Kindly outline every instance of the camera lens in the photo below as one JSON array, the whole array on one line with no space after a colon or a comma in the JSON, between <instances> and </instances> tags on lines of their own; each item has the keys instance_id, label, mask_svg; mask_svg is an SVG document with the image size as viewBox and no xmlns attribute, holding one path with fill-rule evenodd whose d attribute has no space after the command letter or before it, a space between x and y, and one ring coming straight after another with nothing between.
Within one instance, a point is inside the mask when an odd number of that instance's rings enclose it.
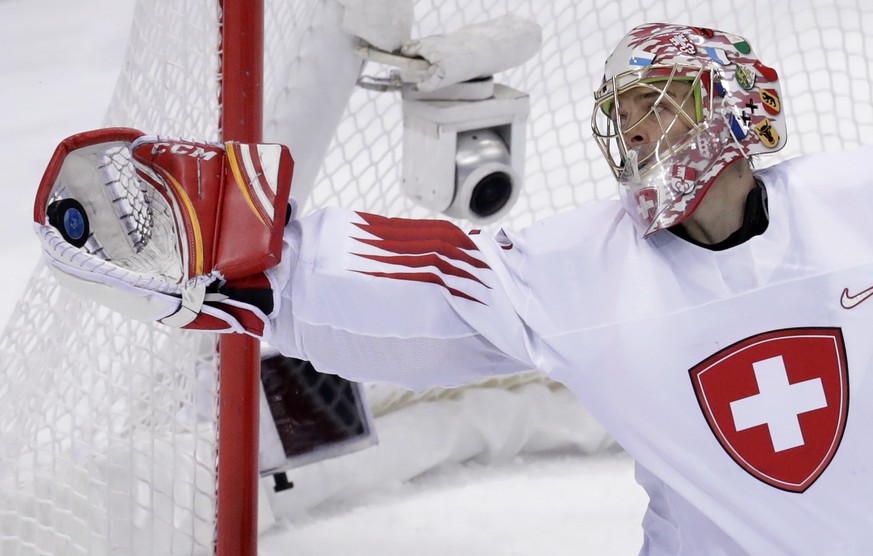
<instances>
[{"instance_id":1,"label":"camera lens","mask_svg":"<svg viewBox=\"0 0 873 556\"><path fill-rule=\"evenodd\" d=\"M478 216L485 217L493 215L500 211L510 199L512 191L512 179L506 172L494 172L484 177L473 189L470 200L470 210Z\"/></svg>"}]
</instances>

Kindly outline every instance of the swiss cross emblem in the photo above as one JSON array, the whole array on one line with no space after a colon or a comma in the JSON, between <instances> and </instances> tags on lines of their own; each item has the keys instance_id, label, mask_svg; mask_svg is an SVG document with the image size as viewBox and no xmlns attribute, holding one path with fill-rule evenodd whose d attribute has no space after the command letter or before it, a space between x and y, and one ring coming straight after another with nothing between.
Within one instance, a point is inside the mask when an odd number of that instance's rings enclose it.
<instances>
[{"instance_id":1,"label":"swiss cross emblem","mask_svg":"<svg viewBox=\"0 0 873 556\"><path fill-rule=\"evenodd\" d=\"M825 470L837 451L846 423L848 407L848 375L843 337L840 328L801 328L774 331L750 337L722 350L696 365L689 372L698 401L711 429L722 446L738 465L758 479L774 487L791 492L804 492Z\"/></svg>"},{"instance_id":2,"label":"swiss cross emblem","mask_svg":"<svg viewBox=\"0 0 873 556\"><path fill-rule=\"evenodd\" d=\"M643 221L649 222L655 219L658 202L658 192L653 188L644 188L637 192L635 196L638 214Z\"/></svg>"}]
</instances>

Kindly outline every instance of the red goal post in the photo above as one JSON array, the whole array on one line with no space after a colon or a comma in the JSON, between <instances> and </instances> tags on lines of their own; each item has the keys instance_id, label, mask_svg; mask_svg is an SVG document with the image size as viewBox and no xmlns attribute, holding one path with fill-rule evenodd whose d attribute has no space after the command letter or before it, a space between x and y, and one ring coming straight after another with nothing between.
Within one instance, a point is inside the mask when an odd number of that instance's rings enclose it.
<instances>
[{"instance_id":1,"label":"red goal post","mask_svg":"<svg viewBox=\"0 0 873 556\"><path fill-rule=\"evenodd\" d=\"M215 556L253 556L257 555L258 461L260 382L260 344L258 340L241 334L230 334L219 337L219 388L216 537ZM221 88L220 95L221 115L220 124L222 140L258 143L263 140L263 82L264 14L263 0L221 0Z\"/></svg>"}]
</instances>

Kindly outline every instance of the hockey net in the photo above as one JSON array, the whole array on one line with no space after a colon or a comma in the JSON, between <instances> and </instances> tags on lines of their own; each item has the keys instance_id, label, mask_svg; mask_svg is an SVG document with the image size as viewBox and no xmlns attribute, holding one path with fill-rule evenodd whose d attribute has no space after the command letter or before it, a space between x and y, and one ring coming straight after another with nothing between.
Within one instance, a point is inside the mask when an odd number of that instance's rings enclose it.
<instances>
[{"instance_id":1,"label":"hockey net","mask_svg":"<svg viewBox=\"0 0 873 556\"><path fill-rule=\"evenodd\" d=\"M208 554L216 543L217 377L215 338L134 323L65 293L41 267L35 273L0 341L3 374L0 393L0 554ZM509 13L535 20L543 29L543 46L535 58L495 79L530 95L524 192L501 226L515 230L563 209L615 195L613 181L589 130L591 98L610 48L629 28L647 21L682 22L734 31L748 38L764 61L780 70L790 138L786 149L764 164L805 153L853 147L873 135L873 41L864 30L873 28L873 6L856 0L822 3L809 0L695 2L680 0L653 3L632 0L604 3L596 9L573 0L501 0L470 2L415 1L415 37L443 33ZM305 214L331 204L394 216L435 217L399 192L402 125L399 93L381 93L356 87L347 70L361 70L340 30L341 4L325 0L267 0L265 10L264 140L289 144L298 166L294 186ZM104 124L137 127L146 132L209 140L219 137L219 5L214 0L184 0L176 2L138 2L124 67ZM427 401L464 396L463 390L416 393L371 386L370 399L376 416ZM472 385L475 390L518 391L533 383L553 393L561 390L533 370L523 375ZM380 76L386 69L367 64L361 71Z\"/></svg>"}]
</instances>

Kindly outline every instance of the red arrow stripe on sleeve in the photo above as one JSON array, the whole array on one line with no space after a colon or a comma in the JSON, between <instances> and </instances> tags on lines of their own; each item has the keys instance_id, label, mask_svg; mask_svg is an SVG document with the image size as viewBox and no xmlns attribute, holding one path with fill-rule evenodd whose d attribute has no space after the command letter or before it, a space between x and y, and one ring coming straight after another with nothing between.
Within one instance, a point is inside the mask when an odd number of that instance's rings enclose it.
<instances>
[{"instance_id":1,"label":"red arrow stripe on sleeve","mask_svg":"<svg viewBox=\"0 0 873 556\"><path fill-rule=\"evenodd\" d=\"M451 295L485 305L484 303L473 297L467 294L449 286L438 276L432 273L398 273L376 272L354 271L363 274L378 277L402 280L425 283L429 283L441 286L447 290Z\"/></svg>"},{"instance_id":2,"label":"red arrow stripe on sleeve","mask_svg":"<svg viewBox=\"0 0 873 556\"><path fill-rule=\"evenodd\" d=\"M476 244L459 228L450 222L444 220L424 219L417 220L401 218L392 218L366 213L357 212L359 216L365 220L366 224L355 224L360 228L378 237L385 239L417 240L424 239L439 239L457 246L462 249L474 251L478 251Z\"/></svg>"},{"instance_id":3,"label":"red arrow stripe on sleeve","mask_svg":"<svg viewBox=\"0 0 873 556\"><path fill-rule=\"evenodd\" d=\"M449 263L433 253L422 255L374 255L355 253L351 254L364 258L388 264L417 268L432 266L440 270L443 274L471 280L476 282L490 289L491 288L474 275Z\"/></svg>"},{"instance_id":4,"label":"red arrow stripe on sleeve","mask_svg":"<svg viewBox=\"0 0 873 556\"><path fill-rule=\"evenodd\" d=\"M476 268L485 269L490 268L486 263L470 255L453 244L438 239L405 241L398 240L352 238L358 241L378 248L382 250L402 255L418 255L430 253L437 253L449 259L465 262Z\"/></svg>"}]
</instances>

